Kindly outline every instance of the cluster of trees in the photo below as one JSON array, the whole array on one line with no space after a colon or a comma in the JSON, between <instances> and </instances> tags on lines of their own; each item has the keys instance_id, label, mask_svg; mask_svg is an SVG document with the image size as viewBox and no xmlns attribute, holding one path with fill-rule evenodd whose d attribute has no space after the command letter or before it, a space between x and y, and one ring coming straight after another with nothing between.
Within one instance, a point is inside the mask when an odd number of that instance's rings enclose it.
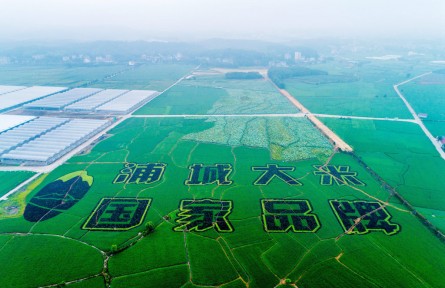
<instances>
[{"instance_id":1,"label":"cluster of trees","mask_svg":"<svg viewBox=\"0 0 445 288\"><path fill-rule=\"evenodd\" d=\"M141 239L141 237L139 237L122 245L112 244L110 249L109 253L114 254L120 253L121 252L127 249ZM143 237L147 236L152 233L153 233L155 229L155 225L150 221L145 224L145 227L141 234Z\"/></svg>"},{"instance_id":2,"label":"cluster of trees","mask_svg":"<svg viewBox=\"0 0 445 288\"><path fill-rule=\"evenodd\" d=\"M324 71L298 66L293 66L291 67L273 67L268 70L268 76L279 88L284 89L285 87L284 80L290 78L306 76L321 75L327 75L328 73Z\"/></svg>"},{"instance_id":3,"label":"cluster of trees","mask_svg":"<svg viewBox=\"0 0 445 288\"><path fill-rule=\"evenodd\" d=\"M257 72L229 72L225 74L225 78L228 79L239 79L243 80L256 79L261 79L263 78L261 74Z\"/></svg>"}]
</instances>

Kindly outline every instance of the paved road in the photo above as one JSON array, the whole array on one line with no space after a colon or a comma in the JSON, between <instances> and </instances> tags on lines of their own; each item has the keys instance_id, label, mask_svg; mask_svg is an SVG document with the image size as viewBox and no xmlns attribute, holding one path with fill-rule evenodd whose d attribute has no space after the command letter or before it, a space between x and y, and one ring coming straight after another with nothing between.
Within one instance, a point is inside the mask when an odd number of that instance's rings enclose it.
<instances>
[{"instance_id":1,"label":"paved road","mask_svg":"<svg viewBox=\"0 0 445 288\"><path fill-rule=\"evenodd\" d=\"M350 119L367 120L386 121L405 122L418 123L413 119L409 119L389 118L374 117L356 116L351 116L339 115L325 114L313 113L314 116L322 118L329 118L346 119Z\"/></svg>"},{"instance_id":2,"label":"paved road","mask_svg":"<svg viewBox=\"0 0 445 288\"><path fill-rule=\"evenodd\" d=\"M285 114L151 114L131 115L130 118L191 118L195 117L199 118L222 117L291 117L300 118L304 117L313 116L323 118L350 119L366 120L387 121L405 122L418 123L413 119L409 119L373 117L357 116L337 115L331 114L309 113L287 113Z\"/></svg>"},{"instance_id":3,"label":"paved road","mask_svg":"<svg viewBox=\"0 0 445 288\"><path fill-rule=\"evenodd\" d=\"M169 115L165 114L161 115L152 115L148 114L142 115L131 115L132 118L191 118L195 117L199 118L224 117L290 117L301 118L306 116L305 114L301 113L293 113L291 114L173 114Z\"/></svg>"},{"instance_id":4,"label":"paved road","mask_svg":"<svg viewBox=\"0 0 445 288\"><path fill-rule=\"evenodd\" d=\"M418 116L418 115L404 96L400 91L398 87L416 79L431 74L431 72L426 73L407 80L393 86L394 89L399 96L405 104L412 115L414 119L415 123L417 123L421 128L425 134L430 140L442 158L445 160L445 152L442 150L441 145L437 140L425 126L421 119Z\"/></svg>"}]
</instances>

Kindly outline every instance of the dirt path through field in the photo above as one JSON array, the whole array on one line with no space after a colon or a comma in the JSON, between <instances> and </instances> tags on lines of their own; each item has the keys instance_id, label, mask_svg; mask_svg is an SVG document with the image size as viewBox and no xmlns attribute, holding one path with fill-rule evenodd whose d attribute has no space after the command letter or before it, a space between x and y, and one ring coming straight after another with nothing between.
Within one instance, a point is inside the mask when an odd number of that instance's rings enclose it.
<instances>
[{"instance_id":1,"label":"dirt path through field","mask_svg":"<svg viewBox=\"0 0 445 288\"><path fill-rule=\"evenodd\" d=\"M279 89L275 84L274 86L278 89L280 93L284 96L305 115L317 128L323 134L333 143L334 147L339 149L345 152L352 152L353 150L351 146L350 146L331 130L319 120L306 108L287 91L284 89Z\"/></svg>"}]
</instances>

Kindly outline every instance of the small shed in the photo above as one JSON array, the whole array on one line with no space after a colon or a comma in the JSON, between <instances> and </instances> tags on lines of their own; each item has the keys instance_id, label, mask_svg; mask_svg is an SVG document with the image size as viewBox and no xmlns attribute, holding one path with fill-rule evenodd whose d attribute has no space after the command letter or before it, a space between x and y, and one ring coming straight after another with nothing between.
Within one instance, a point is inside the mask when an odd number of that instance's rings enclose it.
<instances>
[{"instance_id":1,"label":"small shed","mask_svg":"<svg viewBox=\"0 0 445 288\"><path fill-rule=\"evenodd\" d=\"M428 118L428 114L426 113L419 113L418 116L419 118L424 119Z\"/></svg>"}]
</instances>

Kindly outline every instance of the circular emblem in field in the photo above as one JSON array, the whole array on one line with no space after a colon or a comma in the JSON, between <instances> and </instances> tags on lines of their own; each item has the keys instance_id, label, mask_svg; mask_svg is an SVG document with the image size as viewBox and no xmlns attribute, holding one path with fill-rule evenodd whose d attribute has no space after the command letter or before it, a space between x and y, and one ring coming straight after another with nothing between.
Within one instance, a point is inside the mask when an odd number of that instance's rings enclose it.
<instances>
[{"instance_id":1,"label":"circular emblem in field","mask_svg":"<svg viewBox=\"0 0 445 288\"><path fill-rule=\"evenodd\" d=\"M93 184L93 177L88 175L86 171L77 171L61 177L45 186L30 200L25 209L24 213L24 217L27 221L34 222L48 220L69 209L83 198Z\"/></svg>"}]
</instances>

